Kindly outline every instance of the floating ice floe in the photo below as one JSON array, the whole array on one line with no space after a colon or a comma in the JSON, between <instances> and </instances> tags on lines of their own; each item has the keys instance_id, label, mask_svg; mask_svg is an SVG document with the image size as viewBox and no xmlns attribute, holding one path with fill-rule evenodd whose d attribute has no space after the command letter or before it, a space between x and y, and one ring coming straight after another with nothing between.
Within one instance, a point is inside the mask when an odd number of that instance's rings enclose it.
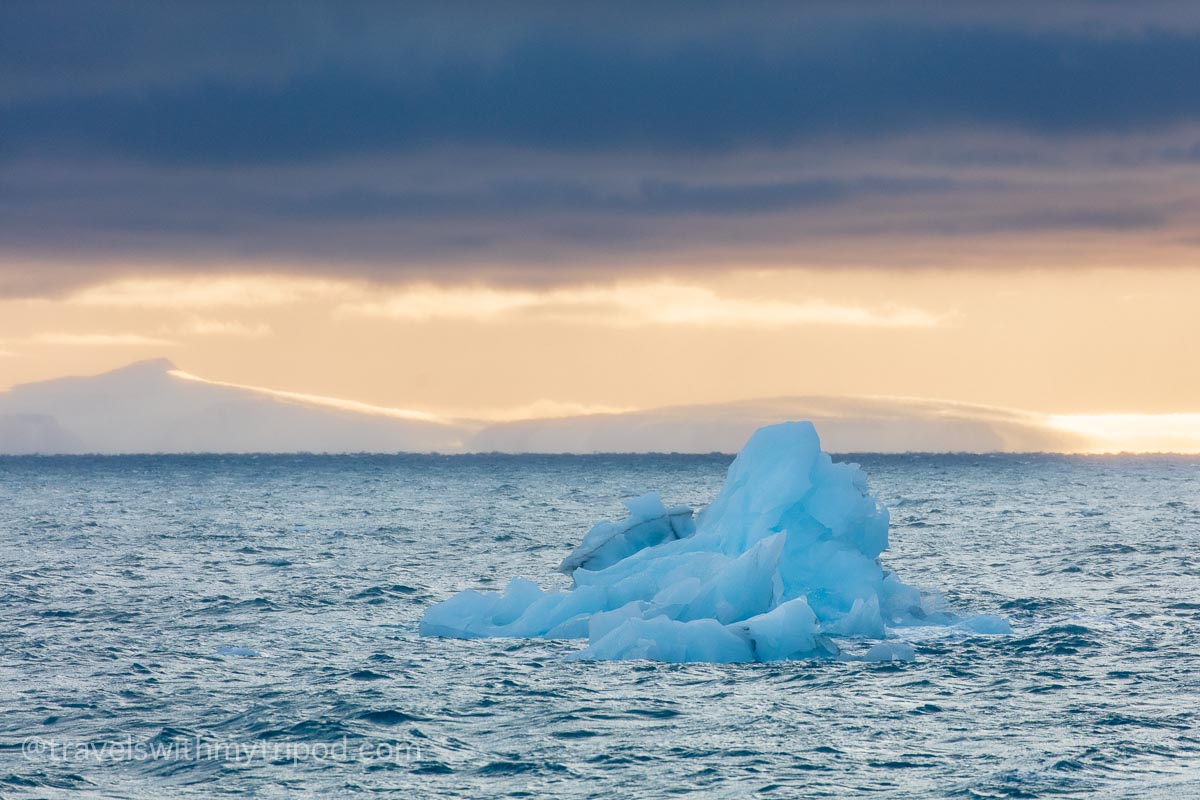
<instances>
[{"instance_id":1,"label":"floating ice floe","mask_svg":"<svg viewBox=\"0 0 1200 800\"><path fill-rule=\"evenodd\" d=\"M259 657L261 654L257 651L247 647L239 646L219 646L216 651L220 655L226 656L249 657Z\"/></svg>"},{"instance_id":2,"label":"floating ice floe","mask_svg":"<svg viewBox=\"0 0 1200 800\"><path fill-rule=\"evenodd\" d=\"M666 507L654 493L626 502L630 514L623 522L599 522L558 568L572 577L572 588L545 592L531 581L515 577L502 592L464 591L427 609L420 626L421 635L463 638L494 637L586 638L589 644L570 659L645 659L669 662L738 662L843 657L838 640L882 640L859 658L871 661L912 660L913 646L891 637L898 628L938 625L973 633L1010 633L1006 620L990 615L961 618L936 609L878 561L888 544L889 512L868 493L865 473L855 464L835 463L822 450L812 423L794 422L764 427L754 434L729 468L725 485L715 500L694 517L687 507Z\"/></svg>"}]
</instances>

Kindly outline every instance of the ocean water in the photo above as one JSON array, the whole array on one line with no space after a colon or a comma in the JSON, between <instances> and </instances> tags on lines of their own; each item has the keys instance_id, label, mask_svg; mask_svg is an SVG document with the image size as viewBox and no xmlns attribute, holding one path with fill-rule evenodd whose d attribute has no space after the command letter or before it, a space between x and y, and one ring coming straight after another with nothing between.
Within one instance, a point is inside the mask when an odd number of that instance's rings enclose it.
<instances>
[{"instance_id":1,"label":"ocean water","mask_svg":"<svg viewBox=\"0 0 1200 800\"><path fill-rule=\"evenodd\" d=\"M856 456L894 517L886 565L963 612L1004 614L1015 626L1014 636L920 638L913 664L805 662L741 665L563 662L572 642L421 639L416 626L424 607L466 587L496 588L517 574L555 585L554 567L595 520L621 515L620 499L658 488L667 502L701 505L715 495L730 459L725 456L496 457L482 456L0 458L0 797L626 797L1183 798L1200 797L1200 463L1196 457Z\"/></svg>"}]
</instances>

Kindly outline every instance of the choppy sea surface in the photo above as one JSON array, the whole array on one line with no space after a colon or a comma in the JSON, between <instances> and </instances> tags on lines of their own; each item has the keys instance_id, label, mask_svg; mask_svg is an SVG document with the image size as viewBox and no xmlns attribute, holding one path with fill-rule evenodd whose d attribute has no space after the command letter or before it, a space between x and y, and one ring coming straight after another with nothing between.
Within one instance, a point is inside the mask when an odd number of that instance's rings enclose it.
<instances>
[{"instance_id":1,"label":"choppy sea surface","mask_svg":"<svg viewBox=\"0 0 1200 800\"><path fill-rule=\"evenodd\" d=\"M856 456L894 520L885 564L962 612L1003 614L1015 635L918 637L914 663L803 662L738 665L564 662L573 642L422 639L416 625L426 606L466 587L496 588L518 574L555 586L554 567L595 520L623 515L619 500L658 488L666 502L701 505L715 496L730 458L715 456L253 456L0 458L0 797L669 797L991 798L1016 797L1200 798L1200 457Z\"/></svg>"}]
</instances>

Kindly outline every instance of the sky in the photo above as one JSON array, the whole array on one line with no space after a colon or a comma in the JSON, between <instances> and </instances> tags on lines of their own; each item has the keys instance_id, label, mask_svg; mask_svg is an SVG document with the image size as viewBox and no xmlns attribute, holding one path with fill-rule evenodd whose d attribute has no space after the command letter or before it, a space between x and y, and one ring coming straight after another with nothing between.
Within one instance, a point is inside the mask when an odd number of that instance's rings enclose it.
<instances>
[{"instance_id":1,"label":"sky","mask_svg":"<svg viewBox=\"0 0 1200 800\"><path fill-rule=\"evenodd\" d=\"M9 2L0 5L0 386L105 370L159 355L204 378L438 413L499 419L791 395L905 396L1016 408L1102 424L1105 415L1193 414L1200 411L1200 314L1200 7L1190 3L441 3Z\"/></svg>"}]
</instances>

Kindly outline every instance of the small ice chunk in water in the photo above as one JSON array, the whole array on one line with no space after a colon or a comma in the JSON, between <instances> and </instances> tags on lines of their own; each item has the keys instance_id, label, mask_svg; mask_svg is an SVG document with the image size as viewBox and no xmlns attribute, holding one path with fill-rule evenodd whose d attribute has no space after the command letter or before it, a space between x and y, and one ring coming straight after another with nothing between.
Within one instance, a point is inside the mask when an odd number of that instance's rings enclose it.
<instances>
[{"instance_id":1,"label":"small ice chunk in water","mask_svg":"<svg viewBox=\"0 0 1200 800\"><path fill-rule=\"evenodd\" d=\"M1004 635L1013 633L1011 626L1007 620L997 615L984 614L965 618L955 623L955 628L977 634L992 635Z\"/></svg>"},{"instance_id":2,"label":"small ice chunk in water","mask_svg":"<svg viewBox=\"0 0 1200 800\"><path fill-rule=\"evenodd\" d=\"M687 507L667 508L655 492L627 501L628 516L620 522L598 522L559 568L573 579L571 589L546 592L529 580L514 578L502 592L464 591L427 609L420 626L421 635L465 638L502 637L588 638L588 646L571 656L576 659L647 659L671 662L703 661L722 662L768 661L837 656L836 638L882 639L891 627L955 623L954 615L938 613L935 619L922 608L922 594L882 567L878 558L888 545L889 512L868 493L865 473L855 464L835 463L821 449L813 424L796 421L758 429L729 468L724 487L711 504L694 517ZM912 660L912 645L889 639L867 650L866 660ZM977 633L1010 633L1003 618L986 616L961 620L959 627Z\"/></svg>"},{"instance_id":3,"label":"small ice chunk in water","mask_svg":"<svg viewBox=\"0 0 1200 800\"><path fill-rule=\"evenodd\" d=\"M897 661L910 662L915 660L915 649L910 643L903 641L883 641L872 646L862 657L862 661L873 662L884 662Z\"/></svg>"},{"instance_id":4,"label":"small ice chunk in water","mask_svg":"<svg viewBox=\"0 0 1200 800\"><path fill-rule=\"evenodd\" d=\"M599 570L609 566L643 548L690 536L695 532L692 509L685 506L666 508L656 492L652 492L624 502L629 514L622 522L600 521L585 535L579 546L563 560L558 570L569 575L579 568Z\"/></svg>"},{"instance_id":5,"label":"small ice chunk in water","mask_svg":"<svg viewBox=\"0 0 1200 800\"><path fill-rule=\"evenodd\" d=\"M262 654L250 648L239 646L219 646L216 652L221 655L226 656L251 657L258 657Z\"/></svg>"}]
</instances>

